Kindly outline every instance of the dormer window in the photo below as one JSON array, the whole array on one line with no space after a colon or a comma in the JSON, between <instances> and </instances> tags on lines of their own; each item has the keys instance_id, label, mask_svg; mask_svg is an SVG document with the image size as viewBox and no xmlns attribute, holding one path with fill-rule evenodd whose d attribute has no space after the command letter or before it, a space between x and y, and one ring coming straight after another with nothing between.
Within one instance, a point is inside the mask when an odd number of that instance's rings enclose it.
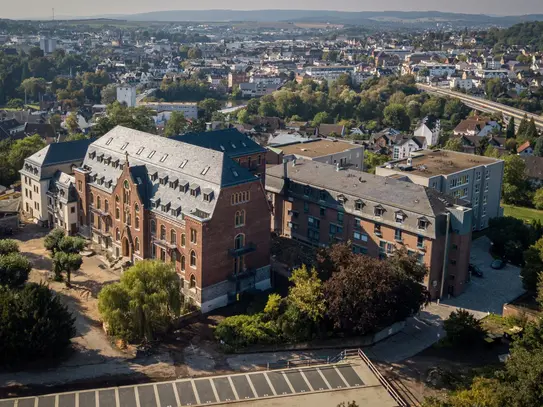
<instances>
[{"instance_id":1,"label":"dormer window","mask_svg":"<svg viewBox=\"0 0 543 407\"><path fill-rule=\"evenodd\" d=\"M359 211L363 211L362 210L364 206L364 204L362 200L359 199L355 201L355 210Z\"/></svg>"},{"instance_id":2,"label":"dormer window","mask_svg":"<svg viewBox=\"0 0 543 407\"><path fill-rule=\"evenodd\" d=\"M189 187L189 183L186 181L181 181L180 184L180 191L185 193L187 192Z\"/></svg>"},{"instance_id":3,"label":"dormer window","mask_svg":"<svg viewBox=\"0 0 543 407\"><path fill-rule=\"evenodd\" d=\"M150 175L152 176L150 176L152 181L156 181L158 178L158 174L159 173L155 172Z\"/></svg>"},{"instance_id":4,"label":"dormer window","mask_svg":"<svg viewBox=\"0 0 543 407\"><path fill-rule=\"evenodd\" d=\"M374 215L377 217L382 217L385 211L385 209L381 206L376 206L374 209Z\"/></svg>"},{"instance_id":5,"label":"dormer window","mask_svg":"<svg viewBox=\"0 0 543 407\"><path fill-rule=\"evenodd\" d=\"M322 189L319 193L319 199L322 201L326 201L327 193L327 191L323 190Z\"/></svg>"},{"instance_id":6,"label":"dormer window","mask_svg":"<svg viewBox=\"0 0 543 407\"><path fill-rule=\"evenodd\" d=\"M94 152L90 152L89 154L89 158L91 159L94 159L96 156L96 152L92 151Z\"/></svg>"},{"instance_id":7,"label":"dormer window","mask_svg":"<svg viewBox=\"0 0 543 407\"><path fill-rule=\"evenodd\" d=\"M174 180L170 180L169 185L169 187L173 189L177 188L178 184L178 180L176 179L172 179Z\"/></svg>"},{"instance_id":8,"label":"dormer window","mask_svg":"<svg viewBox=\"0 0 543 407\"><path fill-rule=\"evenodd\" d=\"M340 204L344 204L347 200L345 196L341 194L337 196L337 200Z\"/></svg>"},{"instance_id":9,"label":"dormer window","mask_svg":"<svg viewBox=\"0 0 543 407\"><path fill-rule=\"evenodd\" d=\"M199 193L200 187L198 185L194 184L193 183L190 187L190 192L191 196L196 197L200 194Z\"/></svg>"},{"instance_id":10,"label":"dormer window","mask_svg":"<svg viewBox=\"0 0 543 407\"><path fill-rule=\"evenodd\" d=\"M101 163L103 160L104 154L99 154L97 157L97 161Z\"/></svg>"},{"instance_id":11,"label":"dormer window","mask_svg":"<svg viewBox=\"0 0 543 407\"><path fill-rule=\"evenodd\" d=\"M112 164L114 168L118 168L119 164L119 160L117 159L115 159L112 163Z\"/></svg>"},{"instance_id":12,"label":"dormer window","mask_svg":"<svg viewBox=\"0 0 543 407\"><path fill-rule=\"evenodd\" d=\"M159 181L161 185L166 185L168 181L168 177L169 176L165 175L161 177L160 177Z\"/></svg>"},{"instance_id":13,"label":"dormer window","mask_svg":"<svg viewBox=\"0 0 543 407\"><path fill-rule=\"evenodd\" d=\"M168 212L170 208L170 203L166 203L166 204L161 205L161 210L164 212Z\"/></svg>"},{"instance_id":14,"label":"dormer window","mask_svg":"<svg viewBox=\"0 0 543 407\"><path fill-rule=\"evenodd\" d=\"M203 197L204 201L209 202L211 202L213 198L213 191L206 191L205 193L204 191Z\"/></svg>"},{"instance_id":15,"label":"dormer window","mask_svg":"<svg viewBox=\"0 0 543 407\"><path fill-rule=\"evenodd\" d=\"M158 198L154 200L151 200L151 204L152 208L158 208L160 205L160 198Z\"/></svg>"},{"instance_id":16,"label":"dormer window","mask_svg":"<svg viewBox=\"0 0 543 407\"><path fill-rule=\"evenodd\" d=\"M405 213L401 212L403 211L399 211L395 213L395 221L398 223L403 223L406 217Z\"/></svg>"},{"instance_id":17,"label":"dormer window","mask_svg":"<svg viewBox=\"0 0 543 407\"><path fill-rule=\"evenodd\" d=\"M418 221L418 229L425 230L427 229L429 225L429 221L425 218L419 218Z\"/></svg>"},{"instance_id":18,"label":"dormer window","mask_svg":"<svg viewBox=\"0 0 543 407\"><path fill-rule=\"evenodd\" d=\"M179 216L179 215L181 211L181 207L176 207L178 208L172 208L171 211L171 215L176 217Z\"/></svg>"},{"instance_id":19,"label":"dormer window","mask_svg":"<svg viewBox=\"0 0 543 407\"><path fill-rule=\"evenodd\" d=\"M311 193L311 187L307 185L305 185L304 188L304 194L305 196L309 196Z\"/></svg>"}]
</instances>

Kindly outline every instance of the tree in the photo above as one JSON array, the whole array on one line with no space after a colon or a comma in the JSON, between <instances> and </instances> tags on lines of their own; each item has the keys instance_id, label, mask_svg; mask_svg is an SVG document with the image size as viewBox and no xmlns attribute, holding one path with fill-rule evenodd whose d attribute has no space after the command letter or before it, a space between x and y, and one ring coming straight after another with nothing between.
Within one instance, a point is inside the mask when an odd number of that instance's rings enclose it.
<instances>
[{"instance_id":1,"label":"tree","mask_svg":"<svg viewBox=\"0 0 543 407\"><path fill-rule=\"evenodd\" d=\"M100 93L101 97L101 103L107 105L112 103L116 101L117 97L117 88L115 84L110 84L104 87L103 87Z\"/></svg>"},{"instance_id":2,"label":"tree","mask_svg":"<svg viewBox=\"0 0 543 407\"><path fill-rule=\"evenodd\" d=\"M166 123L164 130L164 134L166 137L170 137L181 134L185 131L187 126L187 122L182 112L172 112L169 119Z\"/></svg>"},{"instance_id":3,"label":"tree","mask_svg":"<svg viewBox=\"0 0 543 407\"><path fill-rule=\"evenodd\" d=\"M537 139L539 135L535 123L534 118L532 117L529 122L526 130L523 134L523 138L530 141L532 143Z\"/></svg>"},{"instance_id":4,"label":"tree","mask_svg":"<svg viewBox=\"0 0 543 407\"><path fill-rule=\"evenodd\" d=\"M490 219L487 235L493 244L493 251L498 254L502 255L510 261L516 264L522 264L522 252L527 249L533 241L533 236L529 227L521 220L511 217L499 217Z\"/></svg>"},{"instance_id":5,"label":"tree","mask_svg":"<svg viewBox=\"0 0 543 407\"><path fill-rule=\"evenodd\" d=\"M24 80L21 84L21 90L34 99L38 99L39 95L43 95L45 93L47 85L45 79L41 78L33 77Z\"/></svg>"},{"instance_id":6,"label":"tree","mask_svg":"<svg viewBox=\"0 0 543 407\"><path fill-rule=\"evenodd\" d=\"M543 188L539 188L535 193L534 196L533 203L536 209L543 210Z\"/></svg>"},{"instance_id":7,"label":"tree","mask_svg":"<svg viewBox=\"0 0 543 407\"><path fill-rule=\"evenodd\" d=\"M216 111L220 110L221 106L221 103L217 100L212 98L208 98L201 101L198 105L199 109L203 111L203 117L206 121L210 121L211 119L212 114Z\"/></svg>"},{"instance_id":8,"label":"tree","mask_svg":"<svg viewBox=\"0 0 543 407\"><path fill-rule=\"evenodd\" d=\"M487 137L482 137L479 141L479 145L476 149L478 155L485 155L487 148L490 146L489 141Z\"/></svg>"},{"instance_id":9,"label":"tree","mask_svg":"<svg viewBox=\"0 0 543 407\"><path fill-rule=\"evenodd\" d=\"M57 251L60 251L60 243L65 236L65 231L60 228L54 228L44 239L44 245L45 249L50 251L53 256Z\"/></svg>"},{"instance_id":10,"label":"tree","mask_svg":"<svg viewBox=\"0 0 543 407\"><path fill-rule=\"evenodd\" d=\"M400 104L389 104L384 111L384 120L385 124L391 127L401 131L408 131L410 128L411 121L404 106Z\"/></svg>"},{"instance_id":11,"label":"tree","mask_svg":"<svg viewBox=\"0 0 543 407\"><path fill-rule=\"evenodd\" d=\"M24 102L22 99L16 98L12 98L14 99L10 99L7 104L6 107L13 109L23 109L24 107Z\"/></svg>"},{"instance_id":12,"label":"tree","mask_svg":"<svg viewBox=\"0 0 543 407\"><path fill-rule=\"evenodd\" d=\"M324 112L320 112L315 115L311 124L313 127L317 127L321 124L330 122L329 121L329 117L328 113Z\"/></svg>"},{"instance_id":13,"label":"tree","mask_svg":"<svg viewBox=\"0 0 543 407\"><path fill-rule=\"evenodd\" d=\"M522 137L524 137L524 134L527 132L528 128L528 119L526 114L525 114L519 125L518 129L517 130L517 138Z\"/></svg>"},{"instance_id":14,"label":"tree","mask_svg":"<svg viewBox=\"0 0 543 407\"><path fill-rule=\"evenodd\" d=\"M201 59L202 57L202 51L198 48L196 47L192 47L194 48L189 49L187 55L189 59Z\"/></svg>"},{"instance_id":15,"label":"tree","mask_svg":"<svg viewBox=\"0 0 543 407\"><path fill-rule=\"evenodd\" d=\"M525 171L525 162L519 155L509 155L504 158L504 174L502 188L502 196L505 203L510 204L524 204L527 200L527 194L528 188Z\"/></svg>"},{"instance_id":16,"label":"tree","mask_svg":"<svg viewBox=\"0 0 543 407\"><path fill-rule=\"evenodd\" d=\"M515 136L515 120L512 116L508 123L506 131L506 139L514 138Z\"/></svg>"},{"instance_id":17,"label":"tree","mask_svg":"<svg viewBox=\"0 0 543 407\"><path fill-rule=\"evenodd\" d=\"M31 270L31 265L29 260L18 252L11 252L11 253L0 255L0 286L5 286L11 288L16 288L22 286L28 279L29 274Z\"/></svg>"},{"instance_id":18,"label":"tree","mask_svg":"<svg viewBox=\"0 0 543 407\"><path fill-rule=\"evenodd\" d=\"M501 79L499 78L493 78L487 80L485 86L485 92L487 96L490 100L495 100L501 95L504 93L505 89Z\"/></svg>"},{"instance_id":19,"label":"tree","mask_svg":"<svg viewBox=\"0 0 543 407\"><path fill-rule=\"evenodd\" d=\"M294 270L289 280L294 284L289 290L287 302L299 309L299 310L315 323L323 318L326 308L324 303L322 282L317 275L317 271L313 269L309 272L304 264L301 268Z\"/></svg>"},{"instance_id":20,"label":"tree","mask_svg":"<svg viewBox=\"0 0 543 407\"><path fill-rule=\"evenodd\" d=\"M538 137L534 147L534 155L539 157L543 157L543 136L539 137Z\"/></svg>"},{"instance_id":21,"label":"tree","mask_svg":"<svg viewBox=\"0 0 543 407\"><path fill-rule=\"evenodd\" d=\"M484 152L484 156L489 157L495 158L499 158L500 156L499 150L495 147L492 145L488 145Z\"/></svg>"},{"instance_id":22,"label":"tree","mask_svg":"<svg viewBox=\"0 0 543 407\"><path fill-rule=\"evenodd\" d=\"M485 332L480 321L475 318L473 314L460 308L459 310L453 311L444 322L443 326L446 333L448 342L455 346L461 347L464 346L473 346L478 344L483 339Z\"/></svg>"},{"instance_id":23,"label":"tree","mask_svg":"<svg viewBox=\"0 0 543 407\"><path fill-rule=\"evenodd\" d=\"M237 112L237 118L238 122L242 124L246 124L249 123L250 119L250 116L247 110L246 109L242 109Z\"/></svg>"},{"instance_id":24,"label":"tree","mask_svg":"<svg viewBox=\"0 0 543 407\"><path fill-rule=\"evenodd\" d=\"M74 134L80 132L79 124L78 119L78 115L76 111L70 113L66 119L65 123L67 129L70 134Z\"/></svg>"},{"instance_id":25,"label":"tree","mask_svg":"<svg viewBox=\"0 0 543 407\"><path fill-rule=\"evenodd\" d=\"M87 139L89 138L89 136L82 133L71 133L73 134L69 134L65 137L64 141L68 142L69 141L75 141Z\"/></svg>"},{"instance_id":26,"label":"tree","mask_svg":"<svg viewBox=\"0 0 543 407\"><path fill-rule=\"evenodd\" d=\"M151 109L145 106L129 107L116 101L107 107L107 115L100 118L92 128L91 134L96 137L100 137L108 132L118 125L145 132L152 133L152 134L156 133L156 126L153 117L156 113Z\"/></svg>"},{"instance_id":27,"label":"tree","mask_svg":"<svg viewBox=\"0 0 543 407\"><path fill-rule=\"evenodd\" d=\"M61 124L62 120L60 115L59 114L55 114L50 116L49 121L55 132L57 132L61 130Z\"/></svg>"},{"instance_id":28,"label":"tree","mask_svg":"<svg viewBox=\"0 0 543 407\"><path fill-rule=\"evenodd\" d=\"M55 279L59 282L62 278L62 273L65 272L66 274L66 285L70 287L71 281L71 274L76 271L79 270L82 264L82 258L80 254L60 251L54 254L53 261L53 271L55 275Z\"/></svg>"},{"instance_id":29,"label":"tree","mask_svg":"<svg viewBox=\"0 0 543 407\"><path fill-rule=\"evenodd\" d=\"M11 167L18 170L22 168L24 163L25 159L45 147L45 143L39 135L35 134L15 141L12 145L7 158L9 163Z\"/></svg>"},{"instance_id":30,"label":"tree","mask_svg":"<svg viewBox=\"0 0 543 407\"><path fill-rule=\"evenodd\" d=\"M324 285L324 293L328 303L327 315L335 328L349 334L362 335L372 332L408 317L419 311L421 306L428 301L428 293L426 287L421 284L425 274L421 277L419 268L412 268L414 259L404 258L407 254L402 252L396 253L391 261L383 261L365 256L351 254L345 266L340 267Z\"/></svg>"},{"instance_id":31,"label":"tree","mask_svg":"<svg viewBox=\"0 0 543 407\"><path fill-rule=\"evenodd\" d=\"M447 140L447 141L444 146L445 151L446 150L455 151L461 152L463 150L461 138L452 137Z\"/></svg>"},{"instance_id":32,"label":"tree","mask_svg":"<svg viewBox=\"0 0 543 407\"><path fill-rule=\"evenodd\" d=\"M158 335L164 334L170 327L173 319L180 314L181 303L179 278L171 265L157 261L144 260L137 263L122 274L120 282L108 285L99 293L99 310L104 321L107 325L109 333L117 337L131 342L145 340L151 341Z\"/></svg>"},{"instance_id":33,"label":"tree","mask_svg":"<svg viewBox=\"0 0 543 407\"><path fill-rule=\"evenodd\" d=\"M524 261L524 265L521 272L523 287L528 291L536 293L541 273L543 270L543 239L540 238L524 252L523 257Z\"/></svg>"},{"instance_id":34,"label":"tree","mask_svg":"<svg viewBox=\"0 0 543 407\"><path fill-rule=\"evenodd\" d=\"M376 167L384 164L391 159L386 155L374 153L365 149L364 154L364 167L366 172L374 174Z\"/></svg>"},{"instance_id":35,"label":"tree","mask_svg":"<svg viewBox=\"0 0 543 407\"><path fill-rule=\"evenodd\" d=\"M17 241L16 241L12 239L0 239L0 256L3 255L7 255L13 253L18 253L19 251L19 247Z\"/></svg>"},{"instance_id":36,"label":"tree","mask_svg":"<svg viewBox=\"0 0 543 407\"><path fill-rule=\"evenodd\" d=\"M59 356L70 344L70 339L75 336L76 331L74 325L75 320L67 308L60 302L60 297L54 294L47 286L28 282L21 290L0 289L0 342L0 364L13 366L18 363Z\"/></svg>"}]
</instances>

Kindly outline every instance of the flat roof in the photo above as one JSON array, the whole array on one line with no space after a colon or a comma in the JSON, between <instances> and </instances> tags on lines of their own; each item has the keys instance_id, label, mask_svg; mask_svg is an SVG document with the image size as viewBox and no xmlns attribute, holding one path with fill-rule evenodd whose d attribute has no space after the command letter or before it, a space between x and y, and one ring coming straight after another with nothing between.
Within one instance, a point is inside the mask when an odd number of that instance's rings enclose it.
<instances>
[{"instance_id":1,"label":"flat roof","mask_svg":"<svg viewBox=\"0 0 543 407\"><path fill-rule=\"evenodd\" d=\"M362 146L345 142L328 139L316 139L318 140L281 146L275 146L279 149L286 155L292 154L312 158L343 152L348 150L360 148Z\"/></svg>"},{"instance_id":2,"label":"flat roof","mask_svg":"<svg viewBox=\"0 0 543 407\"><path fill-rule=\"evenodd\" d=\"M183 379L173 381L51 394L41 396L0 400L0 406L5 407L135 407L195 406L225 403L236 404L244 402L246 406L297 406L304 407L329 406L353 400L364 401L363 407L400 407L399 402L391 395L373 372L369 364L360 358L356 357L339 363L274 370L267 370L221 376Z\"/></svg>"},{"instance_id":3,"label":"flat roof","mask_svg":"<svg viewBox=\"0 0 543 407\"><path fill-rule=\"evenodd\" d=\"M503 160L488 157L446 150L424 150L412 153L412 169L404 171L401 173L412 174L428 177L438 175L447 175L466 170L477 166L494 164ZM387 168L387 165L407 165L407 159L393 161L388 164L382 165L381 168ZM402 171L397 166L393 170Z\"/></svg>"}]
</instances>

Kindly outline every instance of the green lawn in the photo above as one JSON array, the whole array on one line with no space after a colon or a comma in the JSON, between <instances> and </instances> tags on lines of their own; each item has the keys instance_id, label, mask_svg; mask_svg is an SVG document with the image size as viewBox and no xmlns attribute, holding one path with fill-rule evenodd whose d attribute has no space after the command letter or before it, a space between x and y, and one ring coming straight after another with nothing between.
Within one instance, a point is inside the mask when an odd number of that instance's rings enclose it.
<instances>
[{"instance_id":1,"label":"green lawn","mask_svg":"<svg viewBox=\"0 0 543 407\"><path fill-rule=\"evenodd\" d=\"M543 222L543 211L535 209L504 204L502 203L504 210L504 216L509 216L517 218L527 222L530 222L535 219Z\"/></svg>"}]
</instances>

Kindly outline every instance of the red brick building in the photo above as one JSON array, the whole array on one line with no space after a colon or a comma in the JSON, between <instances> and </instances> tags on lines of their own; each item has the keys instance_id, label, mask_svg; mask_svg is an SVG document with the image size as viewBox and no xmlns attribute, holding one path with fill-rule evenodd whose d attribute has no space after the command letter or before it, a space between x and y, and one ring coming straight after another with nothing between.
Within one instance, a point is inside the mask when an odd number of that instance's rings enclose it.
<instances>
[{"instance_id":1,"label":"red brick building","mask_svg":"<svg viewBox=\"0 0 543 407\"><path fill-rule=\"evenodd\" d=\"M201 306L203 312L225 305L240 292L250 288L265 289L269 287L270 213L262 181L258 175L265 172L264 149L242 134L234 130L220 131L166 138L118 126L89 146L83 165L75 171L76 188L79 198L79 218L80 232L91 239L114 257L135 261L148 258L154 258L173 263L181 278L183 297Z\"/></svg>"},{"instance_id":2,"label":"red brick building","mask_svg":"<svg viewBox=\"0 0 543 407\"><path fill-rule=\"evenodd\" d=\"M425 264L429 271L426 282L433 299L449 294L458 295L463 291L469 278L468 270L471 241L472 211L470 207L456 204L454 199L435 190L407 182L376 176L358 171L338 169L331 165L305 160L298 160L293 163L287 163L269 168L267 172L266 190L272 205L272 229L280 234L313 246L327 246L337 242L350 241L354 252L384 259L399 247L405 247L409 254L416 256L421 264Z\"/></svg>"}]
</instances>

